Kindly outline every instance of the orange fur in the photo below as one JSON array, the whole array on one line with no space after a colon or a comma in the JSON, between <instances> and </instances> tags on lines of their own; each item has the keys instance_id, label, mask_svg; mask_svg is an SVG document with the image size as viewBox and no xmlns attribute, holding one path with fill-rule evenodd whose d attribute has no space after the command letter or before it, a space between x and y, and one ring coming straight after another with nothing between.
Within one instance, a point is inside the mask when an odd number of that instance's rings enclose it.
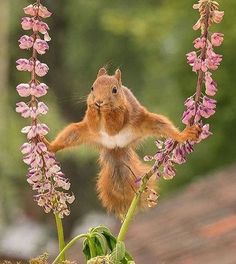
<instances>
[{"instance_id":1,"label":"orange fur","mask_svg":"<svg viewBox=\"0 0 236 264\"><path fill-rule=\"evenodd\" d=\"M169 137L179 142L182 142L188 139L197 140L199 132L199 128L195 126L186 128L183 132L180 132L167 117L149 112L148 110L141 105L130 90L122 85L121 80L121 73L118 69L113 76L108 75L103 67L99 71L90 93L87 99L87 110L83 120L78 123L71 124L61 131L54 141L50 143L44 140L50 150L55 152L61 149L87 143L92 144L98 147L100 152L100 160L101 170L98 177L97 188L102 204L106 207L108 211L113 211L120 216L125 214L138 187L134 179L140 177L148 171L148 167L141 162L133 149L137 145L139 141L146 137L151 136L159 137L160 136ZM147 194L144 194L141 204L142 208L147 206ZM148 187L153 189L155 182L151 180Z\"/></svg>"}]
</instances>

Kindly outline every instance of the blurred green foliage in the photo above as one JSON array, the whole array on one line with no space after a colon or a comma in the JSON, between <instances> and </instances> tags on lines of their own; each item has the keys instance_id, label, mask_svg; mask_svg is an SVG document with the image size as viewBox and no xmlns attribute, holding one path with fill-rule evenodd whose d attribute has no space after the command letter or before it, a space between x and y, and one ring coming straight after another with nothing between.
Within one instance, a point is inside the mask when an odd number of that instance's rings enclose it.
<instances>
[{"instance_id":1,"label":"blurred green foliage","mask_svg":"<svg viewBox=\"0 0 236 264\"><path fill-rule=\"evenodd\" d=\"M184 109L183 103L185 98L193 94L196 84L196 76L186 62L185 54L193 49L192 44L193 39L197 37L199 33L192 30L192 26L198 18L198 13L191 8L196 1L183 0L135 1L76 0L62 1L43 1L54 14L48 21L50 26L52 39L49 53L41 58L50 66L50 72L44 81L50 85L49 95L45 97L51 111L45 119L51 129L49 137L53 138L62 126L72 121L80 121L86 108L85 99L95 78L99 66L107 65L111 74L118 66L122 71L123 83L130 88L141 102L151 110L169 116L182 130L181 115ZM235 161L236 147L235 137L236 133L236 91L235 87L236 79L235 71L236 65L234 50L236 39L236 27L235 18L236 2L232 0L219 1L222 10L225 10L225 17L222 24L216 26L216 31L225 33L225 42L218 52L224 55L224 60L221 67L214 76L218 83L219 89L217 95L218 105L216 115L209 121L214 135L198 146L185 165L178 167L178 173L176 178L169 182L162 183L162 193L166 194L199 176L206 174L210 171ZM15 59L30 55L18 50L17 41L22 33L20 29L20 19L23 14L21 8L32 2L23 0L18 1L10 0L11 21L10 26L9 44L10 56L8 102L11 122L7 122L8 128L7 147L1 154L1 164L5 164L2 173L6 175L11 189L18 189L20 184L24 190L28 188L25 179L26 166L23 165L18 149L24 139L20 132L21 127L27 124L27 120L22 120L14 111L14 105L19 99L14 88L17 83L27 80L28 74L15 72ZM98 206L95 193L95 183L97 168L96 160L97 153L86 148L80 148L58 156L67 175L71 178L73 191L77 194L77 201L74 206L75 213L71 215L71 221L75 221L77 215ZM152 139L143 145L139 150L141 156L156 151Z\"/></svg>"}]
</instances>

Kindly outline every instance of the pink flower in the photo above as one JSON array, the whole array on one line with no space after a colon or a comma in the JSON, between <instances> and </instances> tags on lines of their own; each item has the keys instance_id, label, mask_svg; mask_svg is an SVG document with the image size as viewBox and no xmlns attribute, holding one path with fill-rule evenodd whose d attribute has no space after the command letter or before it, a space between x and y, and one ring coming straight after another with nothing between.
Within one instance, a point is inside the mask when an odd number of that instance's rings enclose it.
<instances>
[{"instance_id":1,"label":"pink flower","mask_svg":"<svg viewBox=\"0 0 236 264\"><path fill-rule=\"evenodd\" d=\"M25 83L23 83L19 84L16 88L18 93L21 97L26 97L30 95L30 88L29 84Z\"/></svg>"},{"instance_id":2,"label":"pink flower","mask_svg":"<svg viewBox=\"0 0 236 264\"><path fill-rule=\"evenodd\" d=\"M208 70L206 62L206 60L204 60L203 62L202 60L201 69L204 73L205 72Z\"/></svg>"},{"instance_id":3,"label":"pink flower","mask_svg":"<svg viewBox=\"0 0 236 264\"><path fill-rule=\"evenodd\" d=\"M194 30L196 31L197 30L201 27L202 23L201 18L194 24L193 29Z\"/></svg>"},{"instance_id":4,"label":"pink flower","mask_svg":"<svg viewBox=\"0 0 236 264\"><path fill-rule=\"evenodd\" d=\"M194 63L193 68L192 66L192 71L196 72L202 68L202 60L199 58L197 58Z\"/></svg>"},{"instance_id":5,"label":"pink flower","mask_svg":"<svg viewBox=\"0 0 236 264\"><path fill-rule=\"evenodd\" d=\"M214 96L216 94L217 90L217 84L211 77L212 74L210 72L206 72L205 75L205 82L206 90L206 94L210 96Z\"/></svg>"},{"instance_id":6,"label":"pink flower","mask_svg":"<svg viewBox=\"0 0 236 264\"><path fill-rule=\"evenodd\" d=\"M184 112L182 116L182 123L188 125L189 124L192 117L193 117L192 113L188 110L184 111Z\"/></svg>"},{"instance_id":7,"label":"pink flower","mask_svg":"<svg viewBox=\"0 0 236 264\"><path fill-rule=\"evenodd\" d=\"M224 15L224 11L222 11L214 10L214 12L213 10L211 14L213 22L218 23L220 23L222 20Z\"/></svg>"},{"instance_id":8,"label":"pink flower","mask_svg":"<svg viewBox=\"0 0 236 264\"><path fill-rule=\"evenodd\" d=\"M211 42L213 46L220 46L222 43L224 39L224 34L220 33L213 33L211 37Z\"/></svg>"},{"instance_id":9,"label":"pink flower","mask_svg":"<svg viewBox=\"0 0 236 264\"><path fill-rule=\"evenodd\" d=\"M37 114L43 114L43 115L47 114L48 110L48 107L46 106L47 105L42 102L38 102L38 105Z\"/></svg>"},{"instance_id":10,"label":"pink flower","mask_svg":"<svg viewBox=\"0 0 236 264\"><path fill-rule=\"evenodd\" d=\"M31 60L23 59L19 59L15 62L18 64L16 67L19 71L27 71L31 72L33 69L33 61Z\"/></svg>"},{"instance_id":11,"label":"pink flower","mask_svg":"<svg viewBox=\"0 0 236 264\"><path fill-rule=\"evenodd\" d=\"M205 118L209 118L211 116L215 114L215 110L213 108L209 108L205 107L202 105L200 105L199 108L199 112L201 116Z\"/></svg>"},{"instance_id":12,"label":"pink flower","mask_svg":"<svg viewBox=\"0 0 236 264\"><path fill-rule=\"evenodd\" d=\"M174 140L170 139L167 139L164 144L165 146L165 150L168 151L168 152L172 150L174 146L174 142L175 144Z\"/></svg>"},{"instance_id":13,"label":"pink flower","mask_svg":"<svg viewBox=\"0 0 236 264\"><path fill-rule=\"evenodd\" d=\"M16 104L16 112L21 114L22 117L26 118L30 117L30 109L28 105L27 106L24 102L20 102Z\"/></svg>"},{"instance_id":14,"label":"pink flower","mask_svg":"<svg viewBox=\"0 0 236 264\"><path fill-rule=\"evenodd\" d=\"M204 96L203 99L203 103L202 103L204 107L208 108L209 109L215 109L216 107L216 103L217 101L206 96Z\"/></svg>"},{"instance_id":15,"label":"pink flower","mask_svg":"<svg viewBox=\"0 0 236 264\"><path fill-rule=\"evenodd\" d=\"M197 58L197 53L194 51L191 52L187 54L186 53L187 59L187 63L191 66L193 66Z\"/></svg>"},{"instance_id":16,"label":"pink flower","mask_svg":"<svg viewBox=\"0 0 236 264\"><path fill-rule=\"evenodd\" d=\"M181 148L181 145L179 145L174 149L173 154L173 161L178 164L182 164L186 162L185 154L186 154L183 150L183 148Z\"/></svg>"},{"instance_id":17,"label":"pink flower","mask_svg":"<svg viewBox=\"0 0 236 264\"><path fill-rule=\"evenodd\" d=\"M205 47L206 43L206 38L202 37L203 38L199 38L195 39L193 43L194 43L194 47L197 49L201 49Z\"/></svg>"},{"instance_id":18,"label":"pink flower","mask_svg":"<svg viewBox=\"0 0 236 264\"><path fill-rule=\"evenodd\" d=\"M34 7L31 3L31 5L26 6L28 7L23 8L23 9L25 13L25 14L33 16L36 16L37 14L38 9L35 5Z\"/></svg>"},{"instance_id":19,"label":"pink flower","mask_svg":"<svg viewBox=\"0 0 236 264\"><path fill-rule=\"evenodd\" d=\"M43 18L47 18L51 16L52 14L52 13L48 11L48 9L44 6L40 5L38 14Z\"/></svg>"},{"instance_id":20,"label":"pink flower","mask_svg":"<svg viewBox=\"0 0 236 264\"><path fill-rule=\"evenodd\" d=\"M222 62L222 55L216 54L213 50L211 45L207 50L207 55L206 62L207 66L209 69L214 70L218 69L218 65L219 67L221 60Z\"/></svg>"},{"instance_id":21,"label":"pink flower","mask_svg":"<svg viewBox=\"0 0 236 264\"><path fill-rule=\"evenodd\" d=\"M37 52L42 55L43 54L45 54L46 50L50 49L49 48L49 47L46 41L45 40L37 39L34 43L33 48L34 46L34 50L35 48Z\"/></svg>"},{"instance_id":22,"label":"pink flower","mask_svg":"<svg viewBox=\"0 0 236 264\"><path fill-rule=\"evenodd\" d=\"M146 155L143 159L143 160L149 162L147 161L151 161L155 158L152 156L151 156Z\"/></svg>"},{"instance_id":23,"label":"pink flower","mask_svg":"<svg viewBox=\"0 0 236 264\"><path fill-rule=\"evenodd\" d=\"M19 40L18 42L20 43L19 46L21 49L28 49L32 48L32 47L34 43L34 39L32 37L25 35L23 35Z\"/></svg>"},{"instance_id":24,"label":"pink flower","mask_svg":"<svg viewBox=\"0 0 236 264\"><path fill-rule=\"evenodd\" d=\"M209 131L209 124L204 124L206 125L202 126L202 130L200 136L199 137L199 141L197 142L199 142L204 139L205 139L211 135L212 135L212 132Z\"/></svg>"},{"instance_id":25,"label":"pink flower","mask_svg":"<svg viewBox=\"0 0 236 264\"><path fill-rule=\"evenodd\" d=\"M31 95L33 95L37 97L39 97L43 96L47 93L48 87L45 83L40 83L39 85L35 85L33 82L31 85Z\"/></svg>"},{"instance_id":26,"label":"pink flower","mask_svg":"<svg viewBox=\"0 0 236 264\"><path fill-rule=\"evenodd\" d=\"M49 71L49 67L46 65L48 64L42 63L38 60L36 61L35 70L36 74L41 77L45 76L48 72Z\"/></svg>"},{"instance_id":27,"label":"pink flower","mask_svg":"<svg viewBox=\"0 0 236 264\"><path fill-rule=\"evenodd\" d=\"M168 164L164 166L163 171L164 175L163 173L163 178L167 180L169 180L173 178L175 176L176 172L173 166L174 165Z\"/></svg>"},{"instance_id":28,"label":"pink flower","mask_svg":"<svg viewBox=\"0 0 236 264\"><path fill-rule=\"evenodd\" d=\"M31 153L34 145L30 143L26 142L28 143L24 143L21 147L20 149L22 153L23 154L25 154L23 155Z\"/></svg>"},{"instance_id":29,"label":"pink flower","mask_svg":"<svg viewBox=\"0 0 236 264\"><path fill-rule=\"evenodd\" d=\"M41 21L35 19L34 21L33 19L32 28L34 32L39 32L43 34L46 34L49 29L49 26L45 23Z\"/></svg>"},{"instance_id":30,"label":"pink flower","mask_svg":"<svg viewBox=\"0 0 236 264\"><path fill-rule=\"evenodd\" d=\"M21 24L23 29L24 30L28 30L32 29L33 22L32 18L28 17L23 17L22 20Z\"/></svg>"},{"instance_id":31,"label":"pink flower","mask_svg":"<svg viewBox=\"0 0 236 264\"><path fill-rule=\"evenodd\" d=\"M31 126L27 126L23 128L22 128L21 132L25 134L27 134L27 138L30 140L38 135L42 136L46 135L49 131L49 129L46 124L41 124L43 123Z\"/></svg>"},{"instance_id":32,"label":"pink flower","mask_svg":"<svg viewBox=\"0 0 236 264\"><path fill-rule=\"evenodd\" d=\"M187 108L191 107L195 105L195 100L194 102L193 97L188 97L190 98L187 98L185 102L184 103L184 104Z\"/></svg>"}]
</instances>

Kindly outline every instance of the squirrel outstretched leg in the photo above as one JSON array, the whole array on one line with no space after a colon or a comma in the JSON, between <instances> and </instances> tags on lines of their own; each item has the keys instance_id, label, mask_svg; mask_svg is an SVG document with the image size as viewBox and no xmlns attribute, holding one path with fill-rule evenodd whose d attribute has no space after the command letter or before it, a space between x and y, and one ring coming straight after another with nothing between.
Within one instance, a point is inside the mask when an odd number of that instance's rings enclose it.
<instances>
[{"instance_id":1,"label":"squirrel outstretched leg","mask_svg":"<svg viewBox=\"0 0 236 264\"><path fill-rule=\"evenodd\" d=\"M65 127L50 144L44 137L43 140L45 144L46 144L49 151L56 152L62 149L74 146L77 146L88 141L91 136L89 132L88 127L86 122L82 121L83 122L73 123Z\"/></svg>"},{"instance_id":2,"label":"squirrel outstretched leg","mask_svg":"<svg viewBox=\"0 0 236 264\"><path fill-rule=\"evenodd\" d=\"M166 138L170 138L175 140L178 142L183 142L187 140L197 141L198 137L201 130L197 125L190 126L185 128L182 132L177 129L169 119L164 116L156 114L146 111L145 116L139 127L140 130L143 136L162 136Z\"/></svg>"}]
</instances>

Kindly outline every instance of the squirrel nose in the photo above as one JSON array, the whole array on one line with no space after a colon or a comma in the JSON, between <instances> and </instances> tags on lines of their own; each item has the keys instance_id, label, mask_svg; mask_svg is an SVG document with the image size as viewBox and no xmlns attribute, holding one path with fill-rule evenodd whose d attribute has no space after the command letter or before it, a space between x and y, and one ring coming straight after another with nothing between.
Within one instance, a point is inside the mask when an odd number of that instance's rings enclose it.
<instances>
[{"instance_id":1,"label":"squirrel nose","mask_svg":"<svg viewBox=\"0 0 236 264\"><path fill-rule=\"evenodd\" d=\"M95 102L96 106L100 107L103 103L103 101L102 100L98 100Z\"/></svg>"}]
</instances>

